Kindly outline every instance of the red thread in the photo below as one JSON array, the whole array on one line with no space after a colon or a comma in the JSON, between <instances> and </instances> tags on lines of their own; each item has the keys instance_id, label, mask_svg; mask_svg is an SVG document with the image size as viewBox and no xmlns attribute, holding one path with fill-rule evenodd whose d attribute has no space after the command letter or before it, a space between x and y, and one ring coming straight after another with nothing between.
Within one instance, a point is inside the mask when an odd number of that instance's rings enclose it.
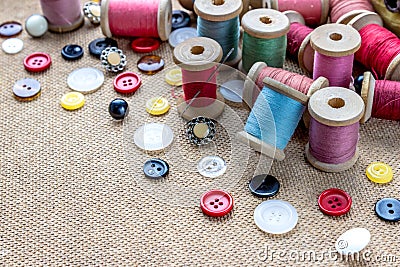
<instances>
[{"instance_id":1,"label":"red thread","mask_svg":"<svg viewBox=\"0 0 400 267\"><path fill-rule=\"evenodd\" d=\"M199 95L196 98L191 105L195 107L202 107L207 106L213 103L217 97L217 80L215 70L218 66L215 66L207 70L201 71L190 71L182 69L182 87L184 94L184 99L187 103L200 91ZM207 82L211 75L212 75L211 79Z\"/></svg>"},{"instance_id":2,"label":"red thread","mask_svg":"<svg viewBox=\"0 0 400 267\"><path fill-rule=\"evenodd\" d=\"M287 50L290 55L297 58L300 47L305 38L314 30L306 26L296 22L293 23L291 23L289 33L288 31L287 38L288 42L287 46Z\"/></svg>"},{"instance_id":3,"label":"red thread","mask_svg":"<svg viewBox=\"0 0 400 267\"><path fill-rule=\"evenodd\" d=\"M375 84L373 104L372 107L372 112L371 116L377 118L385 119L390 120L400 120L400 82L384 80L377 80Z\"/></svg>"},{"instance_id":4,"label":"red thread","mask_svg":"<svg viewBox=\"0 0 400 267\"><path fill-rule=\"evenodd\" d=\"M292 10L296 11L302 15L307 25L311 25L315 26L321 24L322 10L322 5L321 0L306 0L308 1L302 0L278 0L278 10L282 12L285 11Z\"/></svg>"},{"instance_id":5,"label":"red thread","mask_svg":"<svg viewBox=\"0 0 400 267\"><path fill-rule=\"evenodd\" d=\"M329 0L330 10L330 14L331 22L334 23L342 16L348 13L349 12L357 10L374 11L374 9L369 1L370 0Z\"/></svg>"},{"instance_id":6,"label":"red thread","mask_svg":"<svg viewBox=\"0 0 400 267\"><path fill-rule=\"evenodd\" d=\"M53 27L65 27L73 25L77 23L82 17L81 4L81 0L40 0L41 5L43 14L49 22Z\"/></svg>"}]
</instances>

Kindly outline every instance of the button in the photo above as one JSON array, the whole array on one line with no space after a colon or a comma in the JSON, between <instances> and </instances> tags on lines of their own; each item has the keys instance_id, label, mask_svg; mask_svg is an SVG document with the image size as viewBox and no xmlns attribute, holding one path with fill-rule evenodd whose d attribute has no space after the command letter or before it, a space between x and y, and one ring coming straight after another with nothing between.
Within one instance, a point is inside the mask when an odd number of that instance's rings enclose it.
<instances>
[{"instance_id":1,"label":"button","mask_svg":"<svg viewBox=\"0 0 400 267\"><path fill-rule=\"evenodd\" d=\"M244 81L242 80L232 80L222 84L220 88L220 92L221 94L226 100L237 103L241 103L242 102L242 98L244 85Z\"/></svg>"},{"instance_id":2,"label":"button","mask_svg":"<svg viewBox=\"0 0 400 267\"><path fill-rule=\"evenodd\" d=\"M136 73L130 72L125 72L120 74L114 79L113 83L115 91L116 91L123 94L129 94L135 92L140 86L142 81L140 77Z\"/></svg>"},{"instance_id":3,"label":"button","mask_svg":"<svg viewBox=\"0 0 400 267\"><path fill-rule=\"evenodd\" d=\"M151 159L147 161L146 161L143 167L143 170L146 177L155 179L165 177L168 175L169 171L169 165L164 161L160 159Z\"/></svg>"},{"instance_id":4,"label":"button","mask_svg":"<svg viewBox=\"0 0 400 267\"><path fill-rule=\"evenodd\" d=\"M393 172L391 167L387 164L380 162L374 162L369 165L366 170L366 176L373 182L382 184L390 182L393 178Z\"/></svg>"},{"instance_id":5,"label":"button","mask_svg":"<svg viewBox=\"0 0 400 267\"><path fill-rule=\"evenodd\" d=\"M134 134L134 141L136 145L140 148L144 150L151 151L155 151L164 149L168 147L172 143L174 135L172 129L168 125L157 123L149 123L144 125L143 125L136 130Z\"/></svg>"},{"instance_id":6,"label":"button","mask_svg":"<svg viewBox=\"0 0 400 267\"><path fill-rule=\"evenodd\" d=\"M75 70L68 75L67 82L68 86L73 90L83 93L90 93L95 91L99 89L102 85L104 81L104 76L103 72L95 68L81 68Z\"/></svg>"},{"instance_id":7,"label":"button","mask_svg":"<svg viewBox=\"0 0 400 267\"><path fill-rule=\"evenodd\" d=\"M75 44L72 44L64 46L61 52L62 57L67 60L74 60L78 59L82 57L84 53L83 48L80 46Z\"/></svg>"},{"instance_id":8,"label":"button","mask_svg":"<svg viewBox=\"0 0 400 267\"><path fill-rule=\"evenodd\" d=\"M23 49L24 45L23 41L21 39L15 38L10 38L3 41L2 45L2 49L5 53L10 54L14 54L18 53Z\"/></svg>"},{"instance_id":9,"label":"button","mask_svg":"<svg viewBox=\"0 0 400 267\"><path fill-rule=\"evenodd\" d=\"M211 191L204 193L201 197L200 202L200 206L204 214L214 217L219 217L224 216L231 212L233 208L233 200L232 196L228 193L222 190L211 190Z\"/></svg>"},{"instance_id":10,"label":"button","mask_svg":"<svg viewBox=\"0 0 400 267\"><path fill-rule=\"evenodd\" d=\"M4 22L4 23L0 25L0 37L12 37L17 35L21 33L22 31L22 26L19 22L11 21L9 22Z\"/></svg>"},{"instance_id":11,"label":"button","mask_svg":"<svg viewBox=\"0 0 400 267\"><path fill-rule=\"evenodd\" d=\"M398 199L390 198L384 198L380 200L375 204L375 211L378 217L382 219L382 220L395 222L400 220L400 202Z\"/></svg>"},{"instance_id":12,"label":"button","mask_svg":"<svg viewBox=\"0 0 400 267\"><path fill-rule=\"evenodd\" d=\"M100 24L101 7L100 4L92 1L88 1L90 2L86 2L83 7L83 11L86 18L87 17L91 23L96 24Z\"/></svg>"},{"instance_id":13,"label":"button","mask_svg":"<svg viewBox=\"0 0 400 267\"><path fill-rule=\"evenodd\" d=\"M345 214L349 212L352 204L352 200L349 194L342 190L336 188L332 188L326 190L322 192L318 198L318 203L320 210L324 213L328 215L335 216L339 216Z\"/></svg>"},{"instance_id":14,"label":"button","mask_svg":"<svg viewBox=\"0 0 400 267\"><path fill-rule=\"evenodd\" d=\"M211 178L214 178L220 176L224 174L227 168L226 163L224 159L218 156L206 156L199 161L197 167L198 172L203 176Z\"/></svg>"},{"instance_id":15,"label":"button","mask_svg":"<svg viewBox=\"0 0 400 267\"><path fill-rule=\"evenodd\" d=\"M257 175L253 177L249 184L249 189L252 194L258 197L264 198L267 197L271 197L277 194L280 188L280 184L279 182L274 176L265 174L260 174L262 175Z\"/></svg>"},{"instance_id":16,"label":"button","mask_svg":"<svg viewBox=\"0 0 400 267\"><path fill-rule=\"evenodd\" d=\"M115 47L106 47L101 53L101 54L100 58L103 65L108 71L117 72L122 71L125 67L127 63L126 57L121 50Z\"/></svg>"},{"instance_id":17,"label":"button","mask_svg":"<svg viewBox=\"0 0 400 267\"><path fill-rule=\"evenodd\" d=\"M35 37L40 37L42 36L47 32L48 28L48 23L45 17L41 15L37 14L34 14L27 18L25 22L25 29L30 36Z\"/></svg>"},{"instance_id":18,"label":"button","mask_svg":"<svg viewBox=\"0 0 400 267\"><path fill-rule=\"evenodd\" d=\"M52 62L50 55L45 53L39 52L37 52L27 56L24 60L24 65L25 69L31 72L40 72L45 70L49 68Z\"/></svg>"},{"instance_id":19,"label":"button","mask_svg":"<svg viewBox=\"0 0 400 267\"><path fill-rule=\"evenodd\" d=\"M116 40L109 38L99 38L90 42L88 47L89 49L90 54L98 58L100 58L102 52L105 48L110 47L114 47L118 48L118 45Z\"/></svg>"},{"instance_id":20,"label":"button","mask_svg":"<svg viewBox=\"0 0 400 267\"><path fill-rule=\"evenodd\" d=\"M165 78L166 82L171 85L174 86L181 86L182 84L182 72L180 68L175 68L177 69L172 69L167 72Z\"/></svg>"},{"instance_id":21,"label":"button","mask_svg":"<svg viewBox=\"0 0 400 267\"><path fill-rule=\"evenodd\" d=\"M186 133L188 138L190 142L196 145L202 145L206 144L210 142L214 139L216 131L216 127L214 122L211 119L203 117L200 116L195 118L188 122L187 121L186 129Z\"/></svg>"},{"instance_id":22,"label":"button","mask_svg":"<svg viewBox=\"0 0 400 267\"><path fill-rule=\"evenodd\" d=\"M167 99L162 97L156 97L149 99L146 103L146 110L149 114L154 115L161 115L167 113L170 108L170 106Z\"/></svg>"},{"instance_id":23,"label":"button","mask_svg":"<svg viewBox=\"0 0 400 267\"><path fill-rule=\"evenodd\" d=\"M34 79L33 79L28 78L19 80L14 84L13 89L13 93L16 99L22 101L30 101L36 98L40 95L41 91L41 87L39 82L38 81Z\"/></svg>"},{"instance_id":24,"label":"button","mask_svg":"<svg viewBox=\"0 0 400 267\"><path fill-rule=\"evenodd\" d=\"M169 37L169 42L170 46L174 48L175 47L179 44L189 39L196 37L198 37L196 29L191 27L185 27L176 30L171 33Z\"/></svg>"},{"instance_id":25,"label":"button","mask_svg":"<svg viewBox=\"0 0 400 267\"><path fill-rule=\"evenodd\" d=\"M367 229L363 228L353 228L348 230L341 235L339 237L335 243L335 247L338 253L344 255L351 255L359 252L365 248L368 244L370 241L371 236L369 231Z\"/></svg>"},{"instance_id":26,"label":"button","mask_svg":"<svg viewBox=\"0 0 400 267\"><path fill-rule=\"evenodd\" d=\"M187 27L190 25L190 16L188 13L181 10L174 10L172 13L172 19L171 17L172 23L172 31L173 31L180 28Z\"/></svg>"},{"instance_id":27,"label":"button","mask_svg":"<svg viewBox=\"0 0 400 267\"><path fill-rule=\"evenodd\" d=\"M133 50L134 51L138 53L146 53L154 51L158 49L160 45L160 42L156 39L152 38L142 37L143 38L138 38L132 41L131 46Z\"/></svg>"},{"instance_id":28,"label":"button","mask_svg":"<svg viewBox=\"0 0 400 267\"><path fill-rule=\"evenodd\" d=\"M263 202L257 206L254 212L254 219L255 223L262 231L273 234L281 234L286 233L290 231L296 226L298 219L298 215L296 209L289 203L285 201L279 200L268 200Z\"/></svg>"},{"instance_id":29,"label":"button","mask_svg":"<svg viewBox=\"0 0 400 267\"><path fill-rule=\"evenodd\" d=\"M78 92L70 92L66 94L61 98L61 105L64 109L69 110L75 110L80 108L84 105L85 101L84 95L82 93Z\"/></svg>"},{"instance_id":30,"label":"button","mask_svg":"<svg viewBox=\"0 0 400 267\"><path fill-rule=\"evenodd\" d=\"M164 68L164 60L160 57L156 55L146 55L148 56L144 56L138 61L137 66L140 71L146 74L151 75L152 75L158 72Z\"/></svg>"},{"instance_id":31,"label":"button","mask_svg":"<svg viewBox=\"0 0 400 267\"><path fill-rule=\"evenodd\" d=\"M359 75L354 81L354 86L356 90L357 94L361 95L362 86L364 75Z\"/></svg>"},{"instance_id":32,"label":"button","mask_svg":"<svg viewBox=\"0 0 400 267\"><path fill-rule=\"evenodd\" d=\"M118 98L113 100L112 100L109 105L109 113L113 119L118 120L122 120L128 115L129 111L129 107L127 102L123 99Z\"/></svg>"}]
</instances>

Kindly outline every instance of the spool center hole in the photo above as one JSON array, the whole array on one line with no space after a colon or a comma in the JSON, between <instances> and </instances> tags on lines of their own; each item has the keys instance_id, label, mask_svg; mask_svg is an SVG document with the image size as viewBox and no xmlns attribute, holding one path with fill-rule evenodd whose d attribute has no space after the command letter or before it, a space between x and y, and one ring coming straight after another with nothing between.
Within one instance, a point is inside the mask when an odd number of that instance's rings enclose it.
<instances>
[{"instance_id":1,"label":"spool center hole","mask_svg":"<svg viewBox=\"0 0 400 267\"><path fill-rule=\"evenodd\" d=\"M342 39L342 35L338 33L333 33L329 35L329 38L334 41L338 41Z\"/></svg>"},{"instance_id":2,"label":"spool center hole","mask_svg":"<svg viewBox=\"0 0 400 267\"><path fill-rule=\"evenodd\" d=\"M191 48L191 53L194 55L199 55L203 53L204 51L204 47L202 46L195 46Z\"/></svg>"},{"instance_id":3,"label":"spool center hole","mask_svg":"<svg viewBox=\"0 0 400 267\"><path fill-rule=\"evenodd\" d=\"M341 98L333 98L328 101L329 106L333 107L331 108L337 108L335 109L342 108L344 105L345 107L345 101Z\"/></svg>"},{"instance_id":4,"label":"spool center hole","mask_svg":"<svg viewBox=\"0 0 400 267\"><path fill-rule=\"evenodd\" d=\"M260 21L265 24L271 24L272 22L272 21L269 17L265 16L264 17L260 17Z\"/></svg>"},{"instance_id":5,"label":"spool center hole","mask_svg":"<svg viewBox=\"0 0 400 267\"><path fill-rule=\"evenodd\" d=\"M222 5L226 2L223 0L212 0L213 5L218 5L216 6Z\"/></svg>"}]
</instances>

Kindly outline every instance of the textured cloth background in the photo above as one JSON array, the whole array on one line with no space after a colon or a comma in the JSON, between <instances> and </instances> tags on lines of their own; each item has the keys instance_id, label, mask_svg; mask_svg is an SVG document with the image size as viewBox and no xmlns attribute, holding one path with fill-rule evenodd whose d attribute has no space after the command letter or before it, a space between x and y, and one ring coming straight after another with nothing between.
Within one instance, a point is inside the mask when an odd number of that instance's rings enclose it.
<instances>
[{"instance_id":1,"label":"textured cloth background","mask_svg":"<svg viewBox=\"0 0 400 267\"><path fill-rule=\"evenodd\" d=\"M91 40L102 37L100 27L94 27L87 20L84 26L75 32L60 34L47 33L44 37L36 39L29 37L25 31L19 36L26 43L23 51L15 55L8 55L0 50L0 104L1 135L0 142L0 266L294 266L400 266L399 238L399 224L383 222L374 213L374 203L382 197L399 197L399 123L374 119L361 126L359 147L360 159L349 171L332 174L319 171L306 162L303 154L308 135L305 128L299 127L285 151L286 160L272 163L271 172L281 183L281 191L273 198L289 201L298 210L299 222L292 232L280 236L268 235L257 228L253 220L253 210L264 200L251 196L247 184L254 174L260 156L234 139L235 131L241 130L249 112L244 107L227 107L219 121L218 136L213 145L198 148L189 144L184 134L184 120L177 115L175 99L171 97L170 88L164 81L165 71L153 76L141 75L144 84L136 94L124 97L130 104L129 119L124 123L114 122L108 114L108 105L111 100L121 96L112 89L113 74L106 74L105 82L100 90L86 96L86 104L82 109L72 112L62 109L59 103L61 96L70 91L66 82L68 74L76 68L90 66L102 69L100 62L89 54L87 47ZM148 155L133 145L133 132L145 122L164 122L173 128L175 135L174 143L165 153ZM354 227L364 227L370 230L372 236L365 259L346 261L335 259L335 253L328 257L329 251L334 251L335 239L345 231ZM228 216L218 219L205 216L198 207L201 193L213 188L220 188L230 191L235 201L234 211ZM353 205L349 214L337 218L324 215L318 210L317 197L322 191L333 186L349 192L353 199ZM3 0L0 21L15 20L22 22L32 13L41 13L39 1ZM200 176L196 171L196 163L203 155L218 154L227 161L228 169L224 176L211 180ZM16 101L11 93L14 82L26 77L38 79L42 86L42 95L35 101L24 103ZM382 161L392 165L395 179L387 185L378 185L369 181L364 174L367 166L372 161ZM161 157L170 163L170 175L162 181L154 182L145 179L142 172L143 162L152 157ZM38 74L25 72L23 65L24 56L37 51L50 53L54 62L49 70ZM172 105L171 111L165 116L153 117L145 112L144 104L149 98L160 95L167 97ZM85 55L81 60L68 62L62 59L60 53L62 46L73 43L85 47ZM120 47L127 54L128 64L126 70L138 72L136 63L140 56L130 49L130 39L117 39ZM172 50L166 42L156 52L166 60L166 69L173 67ZM317 260L299 257L308 251L316 252ZM284 68L300 73L298 66L288 61ZM385 263L384 255L395 256L396 263ZM268 169L272 162L262 158L261 166Z\"/></svg>"}]
</instances>

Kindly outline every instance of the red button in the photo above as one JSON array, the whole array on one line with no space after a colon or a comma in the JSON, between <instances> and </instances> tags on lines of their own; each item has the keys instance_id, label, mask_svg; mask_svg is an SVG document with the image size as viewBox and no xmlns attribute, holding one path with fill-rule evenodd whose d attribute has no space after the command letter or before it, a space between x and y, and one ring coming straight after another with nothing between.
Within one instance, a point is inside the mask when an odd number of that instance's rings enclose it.
<instances>
[{"instance_id":1,"label":"red button","mask_svg":"<svg viewBox=\"0 0 400 267\"><path fill-rule=\"evenodd\" d=\"M204 213L209 216L218 217L223 216L229 213L233 208L233 200L232 196L228 193L224 191L220 190L212 190L210 191L205 193L201 196L200 205L201 208L203 212Z\"/></svg>"},{"instance_id":2,"label":"red button","mask_svg":"<svg viewBox=\"0 0 400 267\"><path fill-rule=\"evenodd\" d=\"M127 94L135 92L140 86L141 84L141 79L136 73L130 72L125 72L120 74L114 79L113 83L115 91L116 91L123 94Z\"/></svg>"},{"instance_id":3,"label":"red button","mask_svg":"<svg viewBox=\"0 0 400 267\"><path fill-rule=\"evenodd\" d=\"M349 212L352 204L352 200L349 194L342 190L336 188L332 188L326 190L321 193L318 199L318 203L320 210L324 213L328 215L335 216L339 216L345 214Z\"/></svg>"},{"instance_id":4,"label":"red button","mask_svg":"<svg viewBox=\"0 0 400 267\"><path fill-rule=\"evenodd\" d=\"M131 46L133 50L134 51L138 53L145 53L154 51L158 49L160 45L160 42L156 39L152 38L148 38L142 37L143 38L138 38L132 41Z\"/></svg>"},{"instance_id":5,"label":"red button","mask_svg":"<svg viewBox=\"0 0 400 267\"><path fill-rule=\"evenodd\" d=\"M28 56L24 59L24 65L26 70L33 72L38 72L43 71L49 68L50 66L52 61L50 55L49 55L45 53L38 52L32 54Z\"/></svg>"}]
</instances>

